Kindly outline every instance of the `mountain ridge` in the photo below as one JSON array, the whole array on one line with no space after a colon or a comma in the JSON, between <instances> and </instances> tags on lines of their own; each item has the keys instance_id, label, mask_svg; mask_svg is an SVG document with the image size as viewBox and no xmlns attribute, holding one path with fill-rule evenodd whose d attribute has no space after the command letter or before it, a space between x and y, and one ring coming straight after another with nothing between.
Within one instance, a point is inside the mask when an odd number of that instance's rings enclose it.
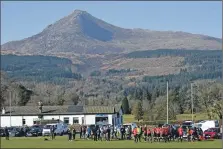
<instances>
[{"instance_id":1,"label":"mountain ridge","mask_svg":"<svg viewBox=\"0 0 223 149\"><path fill-rule=\"evenodd\" d=\"M209 36L178 31L154 31L146 29L127 29L116 26L108 23L91 15L88 12L80 10L74 10L72 13L60 19L54 23L49 25L45 28L41 32L30 37L15 41L10 41L0 46L3 51L8 51L33 54L39 54L48 55L53 53L62 52L69 52L83 54L103 54L122 53L126 53L136 51L146 50L167 49L183 49L206 50L217 50L222 48L222 39Z\"/></svg>"}]
</instances>

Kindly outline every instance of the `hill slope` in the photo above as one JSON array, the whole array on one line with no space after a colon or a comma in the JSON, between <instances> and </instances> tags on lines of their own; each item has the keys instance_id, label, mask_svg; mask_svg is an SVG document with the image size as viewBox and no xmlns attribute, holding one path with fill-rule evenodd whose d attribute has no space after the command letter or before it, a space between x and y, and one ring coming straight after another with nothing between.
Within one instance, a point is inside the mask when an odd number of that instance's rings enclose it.
<instances>
[{"instance_id":1,"label":"hill slope","mask_svg":"<svg viewBox=\"0 0 223 149\"><path fill-rule=\"evenodd\" d=\"M119 53L136 51L143 50L166 49L181 49L214 50L222 48L222 40L218 38L181 32L159 31L154 31L139 29L125 29L112 25L94 17L88 13L84 11L79 10L75 10L74 12L67 16L52 24L47 27L41 32L31 37L22 40L16 41L12 41L2 45L2 50L5 51L17 52L27 54L42 54L47 55L59 52L69 52L83 54L98 54Z\"/></svg>"}]
</instances>

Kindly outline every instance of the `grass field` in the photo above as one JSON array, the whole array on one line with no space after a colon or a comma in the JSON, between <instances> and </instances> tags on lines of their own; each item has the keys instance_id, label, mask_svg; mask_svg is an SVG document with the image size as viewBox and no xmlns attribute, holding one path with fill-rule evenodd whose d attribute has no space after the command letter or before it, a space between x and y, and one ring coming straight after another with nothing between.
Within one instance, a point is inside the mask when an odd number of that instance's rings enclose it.
<instances>
[{"instance_id":1,"label":"grass field","mask_svg":"<svg viewBox=\"0 0 223 149\"><path fill-rule=\"evenodd\" d=\"M52 140L46 141L45 142L43 137L23 138L25 137L19 138L10 138L10 140L6 140L3 138L1 138L1 148L221 148L221 140L210 141L194 142L185 142L181 143L175 142L168 143L160 142L161 143L156 142L151 144L146 142L134 143L133 140L127 141L128 140L122 141L112 141L108 142L104 141L102 142L100 141L96 142L89 140L80 140L72 141L72 142L67 140L67 136L63 136L61 137L57 137L56 140L50 141Z\"/></svg>"},{"instance_id":2,"label":"grass field","mask_svg":"<svg viewBox=\"0 0 223 149\"><path fill-rule=\"evenodd\" d=\"M125 115L123 115L124 124L125 123L136 122L136 120L135 120L133 115L129 114ZM207 114L203 113L197 113L195 114L194 115L194 120L203 120L208 119ZM176 120L190 120L191 118L191 114L181 114L176 116ZM213 118L216 119L218 118Z\"/></svg>"}]
</instances>

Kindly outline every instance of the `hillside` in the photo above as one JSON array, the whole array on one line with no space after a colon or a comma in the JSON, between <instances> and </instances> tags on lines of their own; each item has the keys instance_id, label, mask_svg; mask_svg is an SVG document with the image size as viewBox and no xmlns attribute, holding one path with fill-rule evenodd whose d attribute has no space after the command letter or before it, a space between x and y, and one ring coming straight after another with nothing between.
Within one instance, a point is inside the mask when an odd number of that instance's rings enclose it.
<instances>
[{"instance_id":1,"label":"hillside","mask_svg":"<svg viewBox=\"0 0 223 149\"><path fill-rule=\"evenodd\" d=\"M1 50L9 53L17 52L15 53L29 54L54 55L58 55L58 52L63 53L70 53L65 56L66 57L71 53L84 54L102 54L121 53L144 50L167 49L184 49L207 50L217 50L222 48L222 40L218 38L182 32L162 31L155 31L139 29L126 29L115 26L105 22L95 17L84 11L79 10L75 10L69 15L57 21L53 24L49 25L41 32L28 38L22 40L9 42L2 45Z\"/></svg>"},{"instance_id":2,"label":"hillside","mask_svg":"<svg viewBox=\"0 0 223 149\"><path fill-rule=\"evenodd\" d=\"M6 72L8 77L20 80L31 81L40 81L57 82L59 83L64 82L69 79L80 79L81 75L77 73L75 73L75 67L69 59L55 57L49 56L26 56L6 55L1 55L1 70L5 72Z\"/></svg>"}]
</instances>

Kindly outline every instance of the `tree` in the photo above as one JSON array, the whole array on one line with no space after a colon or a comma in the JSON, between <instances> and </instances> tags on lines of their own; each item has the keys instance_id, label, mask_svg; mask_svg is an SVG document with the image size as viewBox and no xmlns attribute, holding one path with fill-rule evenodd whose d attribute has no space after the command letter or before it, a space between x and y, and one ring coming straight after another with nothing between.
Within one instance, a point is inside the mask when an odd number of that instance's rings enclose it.
<instances>
[{"instance_id":1,"label":"tree","mask_svg":"<svg viewBox=\"0 0 223 149\"><path fill-rule=\"evenodd\" d=\"M217 101L214 103L213 110L212 109L213 113L217 114L217 115L221 120L223 117L222 113L223 109L223 101L221 100L222 101Z\"/></svg>"},{"instance_id":2,"label":"tree","mask_svg":"<svg viewBox=\"0 0 223 149\"><path fill-rule=\"evenodd\" d=\"M8 87L6 85L2 85L1 83L0 99L0 107L1 109L4 104L6 100L6 94Z\"/></svg>"},{"instance_id":3,"label":"tree","mask_svg":"<svg viewBox=\"0 0 223 149\"><path fill-rule=\"evenodd\" d=\"M32 94L33 94L33 91L26 89L24 86L20 85L19 84L18 90L19 94L18 92L19 100L18 105L20 106L24 106L28 103L30 99Z\"/></svg>"},{"instance_id":4,"label":"tree","mask_svg":"<svg viewBox=\"0 0 223 149\"><path fill-rule=\"evenodd\" d=\"M79 101L79 96L75 93L74 92L71 96L71 100L72 100L74 105L77 105Z\"/></svg>"},{"instance_id":5,"label":"tree","mask_svg":"<svg viewBox=\"0 0 223 149\"><path fill-rule=\"evenodd\" d=\"M122 101L122 105L124 114L130 114L129 104L128 100L126 95Z\"/></svg>"},{"instance_id":6,"label":"tree","mask_svg":"<svg viewBox=\"0 0 223 149\"><path fill-rule=\"evenodd\" d=\"M64 100L65 90L63 90L63 92L57 96L57 105L64 105L65 99Z\"/></svg>"},{"instance_id":7,"label":"tree","mask_svg":"<svg viewBox=\"0 0 223 149\"><path fill-rule=\"evenodd\" d=\"M221 84L216 84L211 86L211 90L210 95L212 100L214 101L213 104L212 112L216 114L217 114L217 116L221 119L222 119L223 103L222 97L223 95L223 85Z\"/></svg>"},{"instance_id":8,"label":"tree","mask_svg":"<svg viewBox=\"0 0 223 149\"><path fill-rule=\"evenodd\" d=\"M210 91L210 84L206 84L204 85L203 85L199 87L200 89L198 93L198 95L200 99L202 106L203 104L203 110L204 108L206 112L208 117L209 117L210 120L212 117L212 110L213 100L211 96L212 95Z\"/></svg>"},{"instance_id":9,"label":"tree","mask_svg":"<svg viewBox=\"0 0 223 149\"><path fill-rule=\"evenodd\" d=\"M143 114L142 102L141 101L137 101L134 106L133 109L133 113L135 120L139 120L138 121L142 119L143 117L144 112Z\"/></svg>"}]
</instances>

